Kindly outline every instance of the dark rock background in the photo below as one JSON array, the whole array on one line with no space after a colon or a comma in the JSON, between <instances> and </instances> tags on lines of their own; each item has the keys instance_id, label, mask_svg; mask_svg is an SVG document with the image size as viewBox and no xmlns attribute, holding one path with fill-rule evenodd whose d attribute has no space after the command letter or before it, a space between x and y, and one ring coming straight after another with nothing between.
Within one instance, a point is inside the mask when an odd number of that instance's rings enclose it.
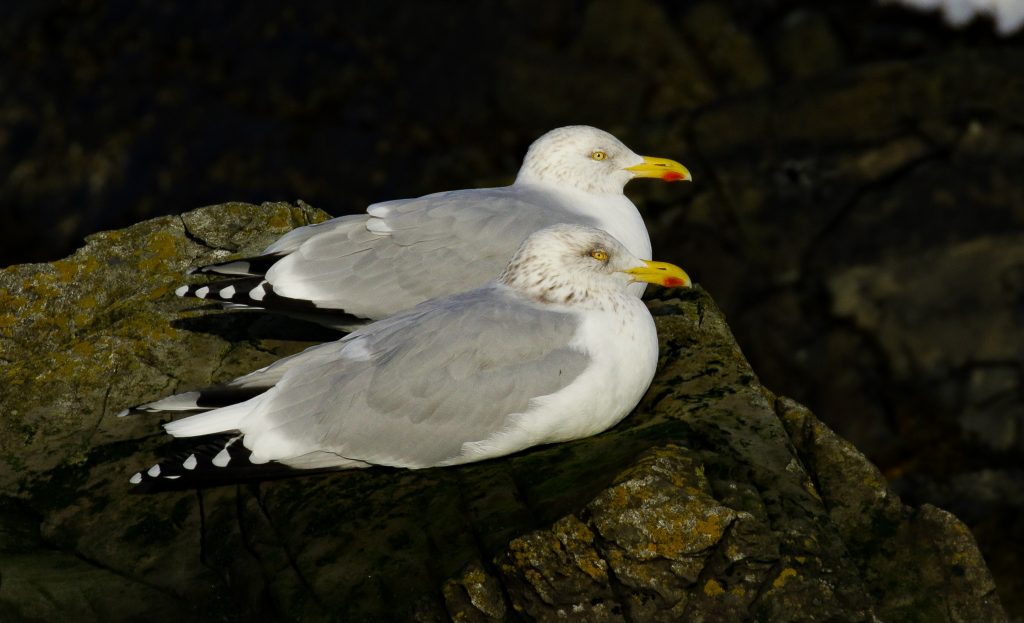
<instances>
[{"instance_id":1,"label":"dark rock background","mask_svg":"<svg viewBox=\"0 0 1024 623\"><path fill-rule=\"evenodd\" d=\"M91 2L5 2L0 11L0 200L3 216L0 264L57 259L81 244L83 234L227 200L302 199L333 214L358 211L371 201L509 181L528 143L550 127L585 122L609 129L640 152L676 158L691 167L697 181L690 187L633 184L629 190L648 220L658 257L683 264L723 307L745 353L766 386L804 402L880 466L906 502L937 504L968 522L988 559L1008 611L1024 617L1020 554L1024 546L1024 246L1024 40L997 39L986 22L951 32L937 18L859 1L586 2L358 4Z\"/></svg>"}]
</instances>

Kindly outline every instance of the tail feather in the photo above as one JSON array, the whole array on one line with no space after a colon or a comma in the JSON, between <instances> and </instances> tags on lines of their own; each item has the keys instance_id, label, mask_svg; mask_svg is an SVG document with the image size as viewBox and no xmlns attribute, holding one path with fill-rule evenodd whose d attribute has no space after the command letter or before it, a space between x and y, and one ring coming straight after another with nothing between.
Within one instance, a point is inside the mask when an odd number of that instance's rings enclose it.
<instances>
[{"instance_id":1,"label":"tail feather","mask_svg":"<svg viewBox=\"0 0 1024 623\"><path fill-rule=\"evenodd\" d=\"M131 408L132 413L149 413L167 411L200 411L204 409L199 404L201 392L197 391L189 391L164 398L153 402L140 405Z\"/></svg>"},{"instance_id":2,"label":"tail feather","mask_svg":"<svg viewBox=\"0 0 1024 623\"><path fill-rule=\"evenodd\" d=\"M188 274L209 274L263 277L273 264L283 258L286 254L269 254L233 260L190 269Z\"/></svg>"},{"instance_id":3,"label":"tail feather","mask_svg":"<svg viewBox=\"0 0 1024 623\"><path fill-rule=\"evenodd\" d=\"M170 396L151 402L129 407L118 413L118 417L133 415L170 412L177 413L201 413L242 403L266 391L272 386L276 379L271 379L268 384L258 385L233 385L229 384L212 386L201 390L186 392Z\"/></svg>"},{"instance_id":4,"label":"tail feather","mask_svg":"<svg viewBox=\"0 0 1024 623\"><path fill-rule=\"evenodd\" d=\"M251 412L252 405L243 402L205 412L198 413L185 418L179 419L164 425L166 432L175 437L192 437L223 433L237 430L242 419Z\"/></svg>"}]
</instances>

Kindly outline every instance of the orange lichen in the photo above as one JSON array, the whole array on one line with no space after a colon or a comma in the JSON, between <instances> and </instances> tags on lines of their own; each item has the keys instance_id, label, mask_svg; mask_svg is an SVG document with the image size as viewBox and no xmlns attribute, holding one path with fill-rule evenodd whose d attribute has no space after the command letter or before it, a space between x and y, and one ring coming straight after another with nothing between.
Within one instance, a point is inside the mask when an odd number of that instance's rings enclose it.
<instances>
[{"instance_id":1,"label":"orange lichen","mask_svg":"<svg viewBox=\"0 0 1024 623\"><path fill-rule=\"evenodd\" d=\"M167 231L158 231L148 239L140 260L138 266L141 271L149 273L167 272L169 261L180 256L179 247L184 244L184 238Z\"/></svg>"},{"instance_id":2,"label":"orange lichen","mask_svg":"<svg viewBox=\"0 0 1024 623\"><path fill-rule=\"evenodd\" d=\"M796 570L790 567L785 567L771 584L774 589L780 589L788 582L789 578L796 577L798 574Z\"/></svg>"},{"instance_id":3,"label":"orange lichen","mask_svg":"<svg viewBox=\"0 0 1024 623\"><path fill-rule=\"evenodd\" d=\"M710 579L705 585L703 589L705 595L712 597L716 597L721 594L725 593L725 589L714 579Z\"/></svg>"}]
</instances>

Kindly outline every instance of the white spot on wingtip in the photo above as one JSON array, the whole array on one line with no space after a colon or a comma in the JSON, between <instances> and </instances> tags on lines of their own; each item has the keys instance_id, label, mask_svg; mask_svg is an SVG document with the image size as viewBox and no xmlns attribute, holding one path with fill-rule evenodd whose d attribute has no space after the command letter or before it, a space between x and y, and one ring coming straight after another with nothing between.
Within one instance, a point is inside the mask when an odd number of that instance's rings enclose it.
<instances>
[{"instance_id":1,"label":"white spot on wingtip","mask_svg":"<svg viewBox=\"0 0 1024 623\"><path fill-rule=\"evenodd\" d=\"M159 463L151 467L147 472L148 476L155 477L159 476L161 469Z\"/></svg>"},{"instance_id":2,"label":"white spot on wingtip","mask_svg":"<svg viewBox=\"0 0 1024 623\"><path fill-rule=\"evenodd\" d=\"M188 285L183 285L178 288L175 291L176 296L180 297L184 297L188 293L189 287Z\"/></svg>"},{"instance_id":3,"label":"white spot on wingtip","mask_svg":"<svg viewBox=\"0 0 1024 623\"><path fill-rule=\"evenodd\" d=\"M220 290L219 296L223 298L232 298L235 293L235 288L232 284L232 286L228 286Z\"/></svg>"},{"instance_id":4,"label":"white spot on wingtip","mask_svg":"<svg viewBox=\"0 0 1024 623\"><path fill-rule=\"evenodd\" d=\"M261 284L252 289L249 293L249 297L253 300L258 301L262 301L265 296L266 292L264 288L266 282L262 282Z\"/></svg>"},{"instance_id":5,"label":"white spot on wingtip","mask_svg":"<svg viewBox=\"0 0 1024 623\"><path fill-rule=\"evenodd\" d=\"M218 467L224 467L228 465L231 459L231 458L226 447L213 457L212 464Z\"/></svg>"},{"instance_id":6,"label":"white spot on wingtip","mask_svg":"<svg viewBox=\"0 0 1024 623\"><path fill-rule=\"evenodd\" d=\"M190 454L188 458L182 464L185 470L194 470L197 465L197 458L195 454Z\"/></svg>"},{"instance_id":7,"label":"white spot on wingtip","mask_svg":"<svg viewBox=\"0 0 1024 623\"><path fill-rule=\"evenodd\" d=\"M195 296L199 298L205 298L209 292L209 286L203 286L195 291Z\"/></svg>"},{"instance_id":8,"label":"white spot on wingtip","mask_svg":"<svg viewBox=\"0 0 1024 623\"><path fill-rule=\"evenodd\" d=\"M175 480L180 478L182 476L178 475L169 475L165 477L165 478L169 480Z\"/></svg>"},{"instance_id":9,"label":"white spot on wingtip","mask_svg":"<svg viewBox=\"0 0 1024 623\"><path fill-rule=\"evenodd\" d=\"M141 472L137 472L128 480L132 484L137 484L141 483L142 479L142 474Z\"/></svg>"},{"instance_id":10,"label":"white spot on wingtip","mask_svg":"<svg viewBox=\"0 0 1024 623\"><path fill-rule=\"evenodd\" d=\"M126 408L116 414L116 417L125 417L130 414L130 409Z\"/></svg>"}]
</instances>

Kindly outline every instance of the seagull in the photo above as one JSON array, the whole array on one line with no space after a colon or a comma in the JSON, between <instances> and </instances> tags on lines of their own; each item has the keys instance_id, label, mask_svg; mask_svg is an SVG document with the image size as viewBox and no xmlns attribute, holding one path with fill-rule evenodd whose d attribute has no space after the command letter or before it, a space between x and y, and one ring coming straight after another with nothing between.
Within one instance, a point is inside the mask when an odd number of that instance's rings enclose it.
<instances>
[{"instance_id":1,"label":"seagull","mask_svg":"<svg viewBox=\"0 0 1024 623\"><path fill-rule=\"evenodd\" d=\"M373 204L362 214L345 216L295 229L279 239L257 256L201 267L192 271L231 277L213 283L182 285L176 294L218 301L237 309L263 309L292 315L347 332L430 299L466 291L494 280L527 235L554 224L571 223L601 228L616 237L636 257L651 257L651 243L643 220L633 203L623 194L624 185L633 178L655 178L667 181L692 180L688 169L674 160L637 155L611 134L589 126L567 126L550 131L532 143L512 186L459 190ZM631 289L640 296L646 285L636 283Z\"/></svg>"},{"instance_id":2,"label":"seagull","mask_svg":"<svg viewBox=\"0 0 1024 623\"><path fill-rule=\"evenodd\" d=\"M655 324L643 301L629 290L632 283L652 283L670 287L691 287L689 275L675 265L638 259L610 234L594 228L564 224L537 231L524 241L498 278L482 287L451 296L429 300L409 310L358 329L337 341L321 344L222 385L175 395L126 410L120 414L158 412L189 415L163 425L167 433L188 443L181 456L157 464L130 477L139 492L268 477L296 470L331 470L386 466L415 469L457 465L504 456L533 446L581 438L602 432L622 420L638 403L653 378L659 355ZM463 266L454 261L447 270L458 272Z\"/></svg>"}]
</instances>

